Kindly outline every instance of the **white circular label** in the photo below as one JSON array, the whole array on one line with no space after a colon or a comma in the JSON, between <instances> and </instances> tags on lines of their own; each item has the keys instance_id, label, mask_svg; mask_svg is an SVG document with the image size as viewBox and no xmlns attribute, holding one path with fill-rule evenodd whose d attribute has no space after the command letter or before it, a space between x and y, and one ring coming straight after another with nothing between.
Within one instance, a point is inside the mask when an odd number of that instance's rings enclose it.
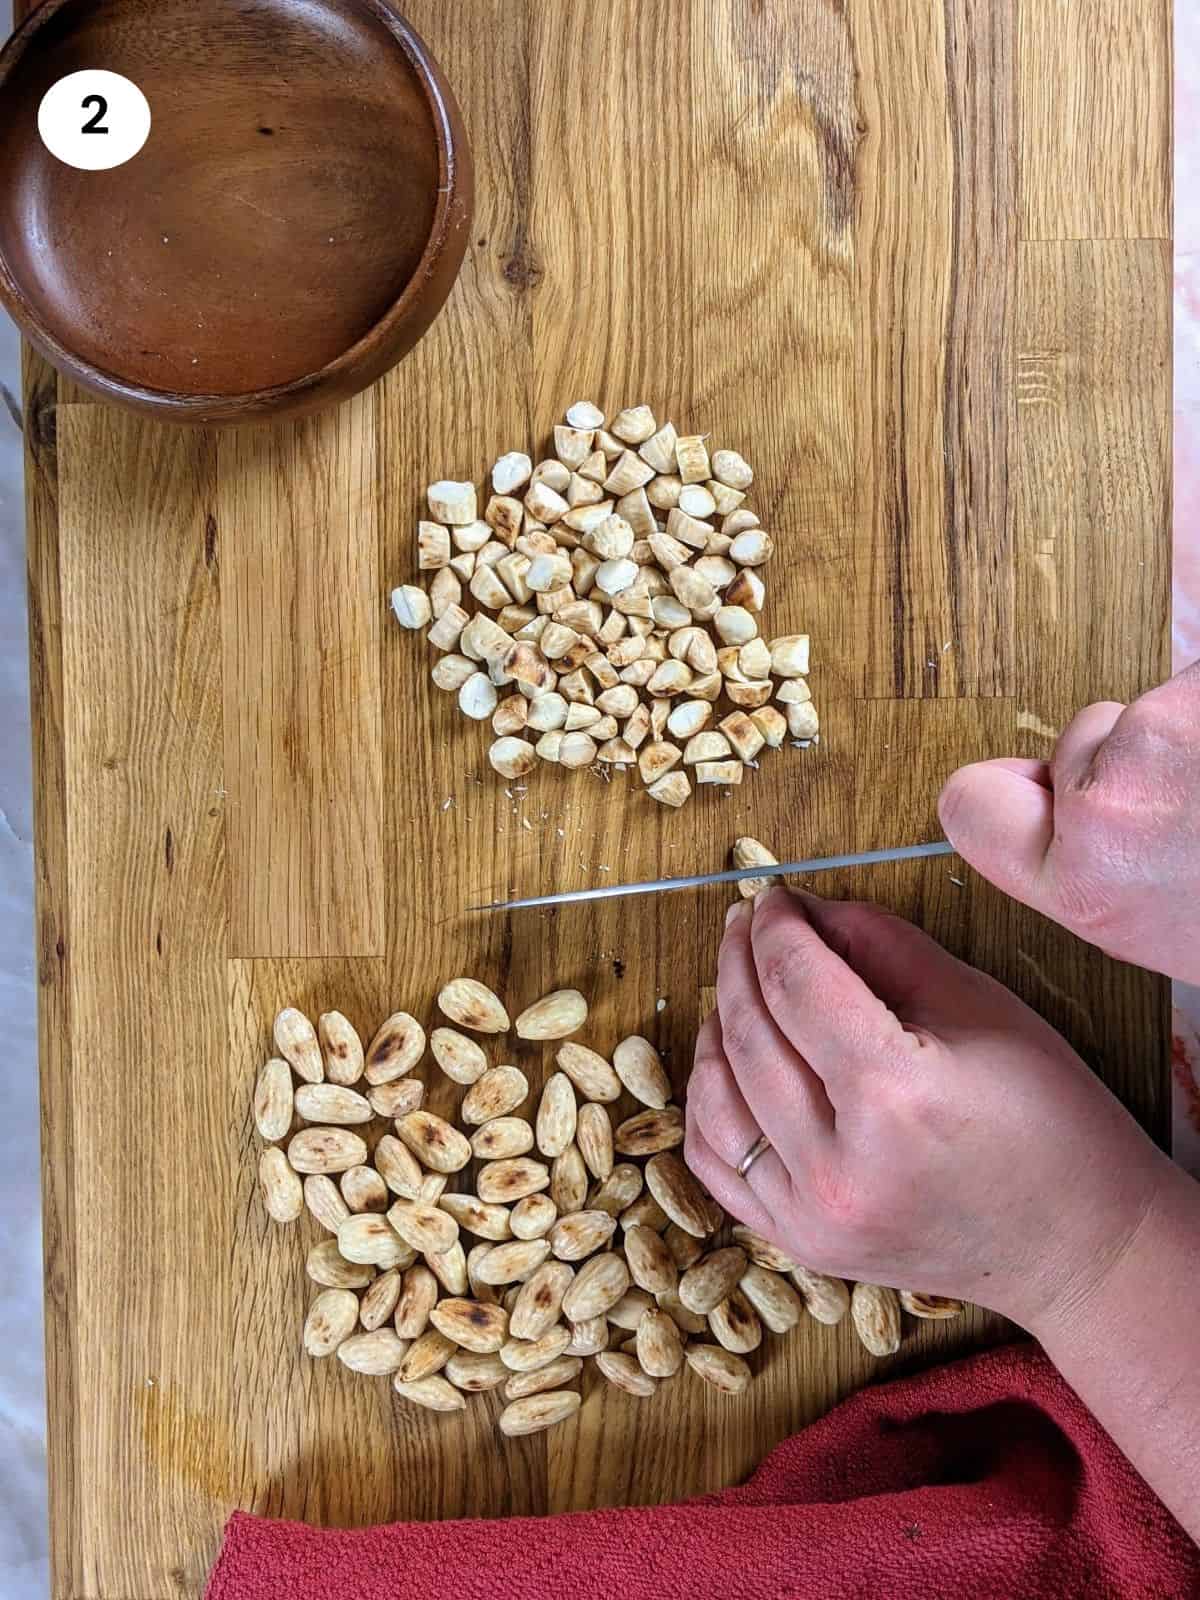
<instances>
[{"instance_id":1,"label":"white circular label","mask_svg":"<svg viewBox=\"0 0 1200 1600\"><path fill-rule=\"evenodd\" d=\"M45 147L60 161L81 170L104 170L123 165L141 150L151 130L151 112L146 97L134 82L119 74L103 70L84 70L64 76L48 90L41 101L38 114L38 129Z\"/></svg>"}]
</instances>

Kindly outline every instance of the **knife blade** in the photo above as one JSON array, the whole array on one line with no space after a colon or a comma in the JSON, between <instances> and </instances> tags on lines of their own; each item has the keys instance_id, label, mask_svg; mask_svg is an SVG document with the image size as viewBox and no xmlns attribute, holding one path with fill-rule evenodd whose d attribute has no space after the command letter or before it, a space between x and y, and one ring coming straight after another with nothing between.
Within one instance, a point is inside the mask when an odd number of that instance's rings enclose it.
<instances>
[{"instance_id":1,"label":"knife blade","mask_svg":"<svg viewBox=\"0 0 1200 1600\"><path fill-rule=\"evenodd\" d=\"M504 911L570 904L620 897L673 891L725 883L733 884L753 878L806 874L843 868L942 856L954 853L952 845L944 840L930 843L770 865L728 870L716 873L605 886L593 889L558 893L474 906L470 910L482 912Z\"/></svg>"}]
</instances>

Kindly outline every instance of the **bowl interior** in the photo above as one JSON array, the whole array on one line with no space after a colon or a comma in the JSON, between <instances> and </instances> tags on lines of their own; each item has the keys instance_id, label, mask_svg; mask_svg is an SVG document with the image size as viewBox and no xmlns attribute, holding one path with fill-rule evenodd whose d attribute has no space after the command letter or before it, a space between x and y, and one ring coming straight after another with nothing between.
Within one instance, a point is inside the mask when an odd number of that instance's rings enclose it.
<instances>
[{"instance_id":1,"label":"bowl interior","mask_svg":"<svg viewBox=\"0 0 1200 1600\"><path fill-rule=\"evenodd\" d=\"M323 369L370 331L398 298L418 267L435 219L441 166L437 129L422 78L377 0L88 0L66 0L32 35L0 84L0 257L35 319L64 348L102 372L147 389L185 394L240 395L292 382ZM44 91L65 74L94 66L121 73L140 85L154 119L148 142L131 161L110 171L84 172L61 163L40 143L36 114Z\"/></svg>"}]
</instances>

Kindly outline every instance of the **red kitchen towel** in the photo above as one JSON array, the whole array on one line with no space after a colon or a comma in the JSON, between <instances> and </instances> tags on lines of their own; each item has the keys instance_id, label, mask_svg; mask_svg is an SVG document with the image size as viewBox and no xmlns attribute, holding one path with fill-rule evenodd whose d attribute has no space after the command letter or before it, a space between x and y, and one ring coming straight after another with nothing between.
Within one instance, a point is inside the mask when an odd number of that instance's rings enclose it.
<instances>
[{"instance_id":1,"label":"red kitchen towel","mask_svg":"<svg viewBox=\"0 0 1200 1600\"><path fill-rule=\"evenodd\" d=\"M675 1506L596 1511L546 1518L394 1525L354 1531L317 1529L234 1514L207 1591L207 1600L624 1600L685 1596L690 1600L905 1600L969 1595L984 1600L1181 1600L1200 1595L1200 1553L1037 1348L1023 1344L988 1352L908 1379L869 1387L772 1452L746 1485Z\"/></svg>"}]
</instances>

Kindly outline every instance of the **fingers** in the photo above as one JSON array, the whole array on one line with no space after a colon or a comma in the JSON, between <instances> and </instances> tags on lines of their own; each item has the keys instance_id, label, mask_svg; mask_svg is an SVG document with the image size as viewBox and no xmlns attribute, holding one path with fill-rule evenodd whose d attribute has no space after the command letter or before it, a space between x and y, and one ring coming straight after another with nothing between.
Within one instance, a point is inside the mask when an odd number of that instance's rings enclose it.
<instances>
[{"instance_id":1,"label":"fingers","mask_svg":"<svg viewBox=\"0 0 1200 1600\"><path fill-rule=\"evenodd\" d=\"M800 1161L813 1140L829 1133L834 1117L824 1086L784 1033L764 1001L757 973L750 929L759 914L746 902L730 917L719 955L717 989L723 1055L758 1129L770 1138L790 1168ZM726 1155L733 1165L745 1152L746 1146Z\"/></svg>"},{"instance_id":2,"label":"fingers","mask_svg":"<svg viewBox=\"0 0 1200 1600\"><path fill-rule=\"evenodd\" d=\"M731 1216L769 1238L777 1232L780 1220L789 1213L790 1189L779 1158L774 1152L768 1152L750 1169L749 1180L741 1179L713 1148L703 1129L693 1125L689 1107L688 1130L685 1152L687 1165L713 1197Z\"/></svg>"},{"instance_id":3,"label":"fingers","mask_svg":"<svg viewBox=\"0 0 1200 1600\"><path fill-rule=\"evenodd\" d=\"M1056 790L1087 787L1096 758L1126 710L1125 705L1114 702L1100 702L1087 707L1076 716L1059 738L1051 764L1051 778Z\"/></svg>"},{"instance_id":4,"label":"fingers","mask_svg":"<svg viewBox=\"0 0 1200 1600\"><path fill-rule=\"evenodd\" d=\"M1046 893L1043 875L1046 856L1054 837L1054 796L1039 778L1014 769L1008 761L989 761L962 767L947 781L939 800L939 817L948 839L973 868L1007 894L1041 910Z\"/></svg>"}]
</instances>

